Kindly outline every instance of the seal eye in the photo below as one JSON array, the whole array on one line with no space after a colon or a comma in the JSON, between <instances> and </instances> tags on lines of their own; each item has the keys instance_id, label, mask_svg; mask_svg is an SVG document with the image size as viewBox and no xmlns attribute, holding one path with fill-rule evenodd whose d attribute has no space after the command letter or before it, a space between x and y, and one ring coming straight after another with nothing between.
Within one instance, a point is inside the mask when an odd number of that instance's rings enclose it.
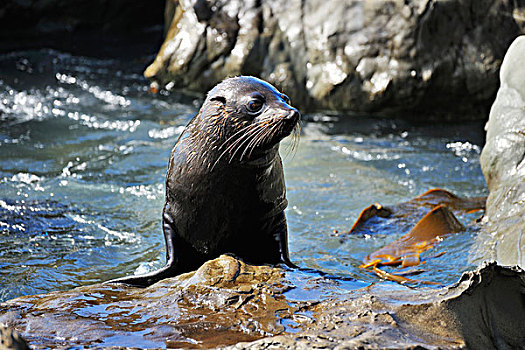
<instances>
[{"instance_id":1,"label":"seal eye","mask_svg":"<svg viewBox=\"0 0 525 350\"><path fill-rule=\"evenodd\" d=\"M257 98L250 100L247 104L247 109L249 113L253 114L257 113L261 111L264 105L264 101L258 98Z\"/></svg>"}]
</instances>

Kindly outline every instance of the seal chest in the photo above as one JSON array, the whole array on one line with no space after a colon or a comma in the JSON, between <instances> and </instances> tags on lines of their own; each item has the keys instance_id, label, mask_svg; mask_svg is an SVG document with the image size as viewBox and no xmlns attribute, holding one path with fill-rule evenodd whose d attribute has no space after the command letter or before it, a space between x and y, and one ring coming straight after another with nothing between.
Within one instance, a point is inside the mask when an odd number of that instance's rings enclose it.
<instances>
[{"instance_id":1,"label":"seal chest","mask_svg":"<svg viewBox=\"0 0 525 350\"><path fill-rule=\"evenodd\" d=\"M206 261L225 253L232 253L248 262L276 264L282 262L293 266L289 260L287 244L287 228L284 210L287 205L283 170L279 150L279 142L298 128L300 113L291 105L288 97L266 82L256 78L241 76L224 80L209 92L198 114L190 121L171 152L166 182L166 199L163 211L163 229L166 242L167 262L163 268L146 275L127 277L111 281L140 286L147 286L161 279L196 269Z\"/></svg>"}]
</instances>

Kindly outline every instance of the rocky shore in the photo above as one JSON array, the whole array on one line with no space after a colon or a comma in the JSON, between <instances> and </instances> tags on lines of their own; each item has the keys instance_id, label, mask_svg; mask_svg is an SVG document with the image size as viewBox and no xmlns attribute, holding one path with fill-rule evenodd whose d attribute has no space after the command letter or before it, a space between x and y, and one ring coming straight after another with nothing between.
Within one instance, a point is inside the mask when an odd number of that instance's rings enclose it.
<instances>
[{"instance_id":1,"label":"rocky shore","mask_svg":"<svg viewBox=\"0 0 525 350\"><path fill-rule=\"evenodd\" d=\"M317 0L263 1L194 0L116 1L93 1L81 0L48 2L9 0L0 5L0 52L44 48L50 48L91 56L119 56L134 57L159 50L157 56L144 73L156 89L185 89L204 93L225 77L236 75L255 75L268 81L287 93L302 111L345 111L347 115L360 114L391 116L420 121L430 120L445 121L485 120L498 88L498 73L504 53L514 38L525 32L525 6L520 2L500 0L408 0L334 1L329 6Z\"/></svg>"},{"instance_id":2,"label":"rocky shore","mask_svg":"<svg viewBox=\"0 0 525 350\"><path fill-rule=\"evenodd\" d=\"M339 7L324 12L320 3L308 2L250 1L242 2L169 0L167 8L167 37L155 61L145 72L152 81L167 89L181 87L204 91L227 75L254 74L270 81L284 90L306 109L335 109L355 112L402 116L413 119L425 117L443 120L484 119L492 102L481 163L490 193L478 245L471 255L483 264L474 271L465 273L456 284L438 289L421 287L415 289L380 283L324 299L312 299L306 291L321 291L337 281L307 274L299 276L309 284L299 285L294 272L274 267L249 265L226 254L206 263L196 271L165 280L145 289L107 284L99 284L45 294L21 297L0 303L0 325L10 327L1 333L2 345L13 349L21 334L33 348L99 347L132 348L139 344L148 348L179 347L219 347L232 349L391 348L404 349L423 348L480 349L521 348L525 342L525 257L525 159L525 36L515 37L524 30L524 9L509 1L355 1L334 3Z\"/></svg>"},{"instance_id":3,"label":"rocky shore","mask_svg":"<svg viewBox=\"0 0 525 350\"><path fill-rule=\"evenodd\" d=\"M390 348L402 349L425 348L469 349L500 348L519 348L525 341L525 309L522 301L525 284L525 272L519 268L502 267L494 263L486 264L475 271L464 274L457 284L443 289L420 289L394 288L390 285L378 284L351 292L340 298L321 300L298 300L290 297L288 292L299 287L292 285L283 269L247 265L229 255L204 263L197 271L162 281L145 289L111 285L96 285L80 287L73 290L18 298L0 304L0 323L23 333L29 344L35 347L67 348L72 346L133 348L138 344L151 348L176 347L191 348L197 345L204 348L229 346L228 349ZM323 288L324 281L317 280L310 284L314 288Z\"/></svg>"}]
</instances>

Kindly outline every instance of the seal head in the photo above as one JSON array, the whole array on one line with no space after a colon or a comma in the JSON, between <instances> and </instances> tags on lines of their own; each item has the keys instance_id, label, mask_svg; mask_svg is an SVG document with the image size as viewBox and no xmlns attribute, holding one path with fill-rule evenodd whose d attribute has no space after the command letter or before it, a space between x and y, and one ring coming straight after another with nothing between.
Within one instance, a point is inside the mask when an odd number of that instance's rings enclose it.
<instances>
[{"instance_id":1,"label":"seal head","mask_svg":"<svg viewBox=\"0 0 525 350\"><path fill-rule=\"evenodd\" d=\"M190 138L192 144L197 143L206 149L209 153L198 152L202 161L213 167L227 159L227 164L251 161L276 151L279 142L294 130L300 117L300 113L294 108L290 106L290 99L265 81L252 77L237 77L224 80L210 91L199 113L189 124L181 139ZM214 163L210 164L213 159Z\"/></svg>"},{"instance_id":2,"label":"seal head","mask_svg":"<svg viewBox=\"0 0 525 350\"><path fill-rule=\"evenodd\" d=\"M287 244L287 228L284 210L287 206L286 193L282 163L279 153L279 142L298 128L300 113L291 105L288 97L266 82L256 78L240 76L224 80L210 91L199 112L189 123L172 150L166 181L166 199L163 212L163 227L166 243L167 262L165 267L146 275L122 278L112 281L141 286L147 286L161 279L196 269L206 261L225 253L233 253L247 262L275 264L281 262L294 266L289 260Z\"/></svg>"}]
</instances>

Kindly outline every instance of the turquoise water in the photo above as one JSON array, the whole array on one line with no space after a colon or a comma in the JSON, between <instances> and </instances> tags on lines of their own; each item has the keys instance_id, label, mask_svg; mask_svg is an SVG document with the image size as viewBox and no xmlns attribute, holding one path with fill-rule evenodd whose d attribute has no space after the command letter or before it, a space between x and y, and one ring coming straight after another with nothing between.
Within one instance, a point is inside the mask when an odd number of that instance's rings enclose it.
<instances>
[{"instance_id":1,"label":"turquoise water","mask_svg":"<svg viewBox=\"0 0 525 350\"><path fill-rule=\"evenodd\" d=\"M202 95L172 91L153 95L141 73L152 57L129 60L101 59L78 57L54 51L44 50L0 55L0 300L89 284L161 267L164 261L164 246L160 220L164 197L164 180L170 150L185 124L197 111L202 101ZM301 138L296 151L291 151L291 140L286 140L282 145L289 204L288 212L291 258L298 265L321 270L340 277L353 277L359 281L342 287L353 288L382 280L358 267L366 255L402 235L418 218L410 218L406 226L368 234L345 235L362 209L372 203L392 204L406 201L434 187L442 187L463 196L478 196L487 193L479 165L479 156L483 141L482 124L418 125L378 118L364 118L319 113L304 116ZM468 253L477 230L474 225L465 232L446 239L438 247L447 254L428 261L418 278L446 284L456 281L462 272L472 267ZM462 223L468 225L480 214L460 216Z\"/></svg>"}]
</instances>

